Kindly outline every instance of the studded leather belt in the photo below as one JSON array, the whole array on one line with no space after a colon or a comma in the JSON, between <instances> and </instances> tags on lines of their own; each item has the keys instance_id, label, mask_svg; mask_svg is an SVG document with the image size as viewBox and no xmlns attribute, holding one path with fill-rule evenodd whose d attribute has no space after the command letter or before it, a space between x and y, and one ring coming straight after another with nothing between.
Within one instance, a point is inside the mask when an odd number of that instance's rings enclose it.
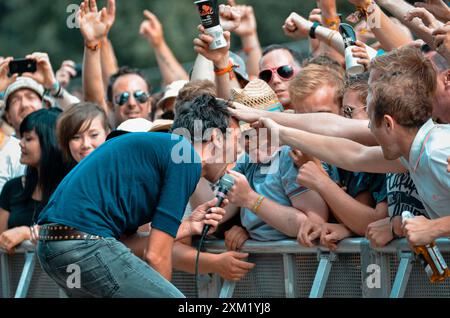
<instances>
[{"instance_id":1,"label":"studded leather belt","mask_svg":"<svg viewBox=\"0 0 450 318\"><path fill-rule=\"evenodd\" d=\"M39 240L59 241L62 240L97 240L102 239L102 237L94 235L79 231L71 227L55 224L49 225L42 225L39 230Z\"/></svg>"}]
</instances>

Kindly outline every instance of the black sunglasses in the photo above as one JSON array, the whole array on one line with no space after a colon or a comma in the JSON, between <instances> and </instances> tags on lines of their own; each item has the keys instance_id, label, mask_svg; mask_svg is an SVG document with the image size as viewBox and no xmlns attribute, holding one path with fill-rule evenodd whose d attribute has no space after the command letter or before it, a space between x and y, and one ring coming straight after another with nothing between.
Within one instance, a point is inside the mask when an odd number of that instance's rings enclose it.
<instances>
[{"instance_id":1,"label":"black sunglasses","mask_svg":"<svg viewBox=\"0 0 450 318\"><path fill-rule=\"evenodd\" d=\"M122 94L116 95L114 100L116 104L117 105L122 106L127 103L130 97L130 93L128 92L123 92ZM138 90L133 93L134 98L140 103L144 103L148 101L149 97L150 97L149 94L143 91L139 90Z\"/></svg>"},{"instance_id":2,"label":"black sunglasses","mask_svg":"<svg viewBox=\"0 0 450 318\"><path fill-rule=\"evenodd\" d=\"M279 67L275 68L266 69L260 72L258 76L259 78L260 79L268 83L272 82L273 74L276 71L279 76L283 79L285 80L289 80L294 74L294 70L292 66L290 65L284 65Z\"/></svg>"}]
</instances>

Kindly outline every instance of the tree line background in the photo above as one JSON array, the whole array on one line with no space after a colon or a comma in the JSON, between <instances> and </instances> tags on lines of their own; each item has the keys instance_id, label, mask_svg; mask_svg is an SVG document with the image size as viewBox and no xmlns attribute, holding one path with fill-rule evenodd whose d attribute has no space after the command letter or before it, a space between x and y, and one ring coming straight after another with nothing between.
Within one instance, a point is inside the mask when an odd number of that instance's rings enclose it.
<instances>
[{"instance_id":1,"label":"tree line background","mask_svg":"<svg viewBox=\"0 0 450 318\"><path fill-rule=\"evenodd\" d=\"M67 12L71 4L78 4L82 1L70 0L18 0L10 1L0 0L0 41L1 45L0 56L24 57L25 55L35 51L48 52L55 72L64 60L71 59L78 63L82 63L83 51L83 41L79 29L67 27L67 21L73 21L74 10ZM196 27L200 22L193 0L116 0L116 21L109 36L112 42L120 65L126 65L146 69L153 82L158 80L157 67L154 53L146 41L139 34L139 26L143 19L142 10L148 9L156 14L163 25L165 38L177 58L188 68L190 63L196 58L192 42L198 33ZM275 43L284 43L292 41L284 35L281 28L288 15L293 11L307 17L309 13L316 5L316 1L312 0L236 0L240 4L248 4L253 6L257 18L259 38L263 47ZM337 0L338 10L345 16L352 12L353 6L344 0ZM232 49L237 51L240 47L240 40L233 36L232 41ZM99 8L107 4L105 0L97 0ZM305 50L308 46L299 42L298 46L299 50ZM219 3L225 3L225 0L219 0Z\"/></svg>"}]
</instances>

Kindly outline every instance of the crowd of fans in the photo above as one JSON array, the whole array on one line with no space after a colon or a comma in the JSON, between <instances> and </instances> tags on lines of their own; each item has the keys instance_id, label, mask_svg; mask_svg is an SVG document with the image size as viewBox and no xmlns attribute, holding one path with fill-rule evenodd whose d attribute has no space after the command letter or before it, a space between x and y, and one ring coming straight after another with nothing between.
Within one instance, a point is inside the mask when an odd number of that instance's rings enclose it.
<instances>
[{"instance_id":1,"label":"crowd of fans","mask_svg":"<svg viewBox=\"0 0 450 318\"><path fill-rule=\"evenodd\" d=\"M110 138L119 138L123 131L162 131L170 133L171 128L184 128L179 116L188 114L213 123L224 133L225 139L241 139L239 157L230 161L226 169L236 182L228 194L229 203L223 221L214 235L224 241L229 251L221 254L200 253L199 273L216 273L228 280L239 280L256 265L246 261L248 254L239 251L247 240L270 241L293 238L305 246L323 245L334 250L342 239L353 236L366 236L374 247L381 247L400 237L406 237L411 245L428 244L437 238L450 236L450 9L444 0L435 0L413 6L402 0L349 0L355 7L354 21L358 39L351 53L365 69L364 73L349 76L346 71L344 42L337 28L341 20L334 0L320 0L308 18L293 12L288 16L282 29L289 38L310 40L309 57L282 45L260 46L253 7L232 2L220 6L221 23L228 46L212 51L209 46L213 39L200 24L198 37L193 40L194 49L198 54L192 69L185 71L164 39L163 28L157 16L145 10L139 33L155 51L165 90L161 93L152 93L152 87L139 70L119 65L108 35L116 20L115 0L109 0L106 8L98 9L95 0L81 2L78 18L85 45L82 67L82 93L67 90L71 80L77 73L77 63L66 60L55 73L47 53L35 52L25 57L36 61L37 69L35 73L9 74L12 57L1 58L0 67L0 90L3 94L0 136L0 247L11 253L22 242L31 238L30 229L59 183L67 173ZM189 238L173 244L173 268L194 273L196 251ZM214 186L202 178L185 212L214 198ZM218 119L215 113L201 112L204 105L218 105L223 99L229 104ZM241 38L242 50L239 54L230 51L230 32ZM401 214L407 210L418 216L402 223ZM247 131L268 129L269 134L248 135ZM151 224L142 224L140 231L151 231ZM271 139L274 135L279 137L276 143Z\"/></svg>"}]
</instances>

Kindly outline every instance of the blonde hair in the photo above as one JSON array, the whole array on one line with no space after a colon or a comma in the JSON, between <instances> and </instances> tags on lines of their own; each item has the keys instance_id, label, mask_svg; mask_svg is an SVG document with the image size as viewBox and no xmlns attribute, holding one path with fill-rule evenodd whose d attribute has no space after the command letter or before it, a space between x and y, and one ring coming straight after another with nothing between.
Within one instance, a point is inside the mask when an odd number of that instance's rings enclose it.
<instances>
[{"instance_id":1,"label":"blonde hair","mask_svg":"<svg viewBox=\"0 0 450 318\"><path fill-rule=\"evenodd\" d=\"M301 70L290 83L289 88L289 95L292 100L304 100L322 86L330 86L335 88L335 93L334 100L339 106L342 104L342 100L344 89L344 81L342 75L332 68L326 66L315 64L311 64L301 69Z\"/></svg>"}]
</instances>

